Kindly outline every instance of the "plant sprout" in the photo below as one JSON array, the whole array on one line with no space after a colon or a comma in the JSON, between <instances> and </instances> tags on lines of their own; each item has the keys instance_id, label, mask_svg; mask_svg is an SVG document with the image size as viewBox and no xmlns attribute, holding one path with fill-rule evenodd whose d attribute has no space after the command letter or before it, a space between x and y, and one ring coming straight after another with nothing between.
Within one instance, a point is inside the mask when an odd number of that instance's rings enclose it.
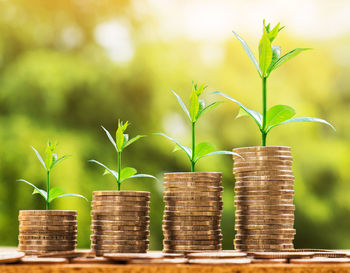
<instances>
[{"instance_id":1,"label":"plant sprout","mask_svg":"<svg viewBox=\"0 0 350 273\"><path fill-rule=\"evenodd\" d=\"M121 168L122 153L124 149L136 141L145 136L143 135L138 135L133 138L129 140L128 134L124 134L129 124L126 122L124 123L119 120L118 123L118 127L116 133L116 137L115 141L107 129L101 126L105 132L108 138L114 147L117 153L117 171L114 170L99 162L95 160L89 160L89 161L97 164L103 167L105 171L103 175L107 174L111 174L115 179L117 183L118 191L120 191L121 183L128 179L143 177L152 178L156 180L158 179L152 175L144 174L137 174L137 169L130 167Z\"/></svg>"},{"instance_id":2,"label":"plant sprout","mask_svg":"<svg viewBox=\"0 0 350 273\"><path fill-rule=\"evenodd\" d=\"M50 205L52 201L58 198L67 197L79 197L83 198L87 200L84 196L77 194L71 194L73 193L66 194L66 192L63 188L57 187L50 188L50 175L53 168L59 163L68 158L68 155L65 155L59 158L58 157L55 151L57 142L53 142L49 141L46 148L45 153L45 161L39 153L33 146L31 147L35 153L38 159L44 168L46 172L46 191L37 187L33 184L23 179L18 179L17 181L25 182L26 183L34 188L33 194L37 194L41 195L44 199L46 203L46 210L50 210Z\"/></svg>"},{"instance_id":3,"label":"plant sprout","mask_svg":"<svg viewBox=\"0 0 350 273\"><path fill-rule=\"evenodd\" d=\"M221 95L234 102L240 106L240 111L237 117L250 116L258 126L262 136L262 146L266 146L266 138L271 129L279 125L295 122L317 122L325 124L335 130L335 128L328 122L322 119L311 117L299 117L293 118L296 113L292 107L285 105L276 105L267 110L267 80L272 72L286 62L303 52L311 48L297 48L281 56L281 46L273 46L272 43L274 41L278 34L284 27L280 27L280 22L272 30L269 23L266 27L264 19L263 24L263 34L259 43L258 52L259 50L259 62L255 59L254 55L246 43L238 34L233 31L233 33L240 42L246 53L255 66L262 81L262 114L257 111L248 108L241 104L240 102L225 94L220 92L214 92L212 93Z\"/></svg>"},{"instance_id":4,"label":"plant sprout","mask_svg":"<svg viewBox=\"0 0 350 273\"><path fill-rule=\"evenodd\" d=\"M167 135L163 133L155 133L156 135L160 135L165 137L175 143L176 147L175 147L174 151L181 150L185 152L191 163L191 172L195 172L195 166L199 159L212 155L223 154L237 155L239 154L229 151L215 151L216 148L214 144L207 142L202 142L196 145L195 132L197 122L200 117L205 113L215 108L223 102L221 101L214 102L206 106L204 100L200 99L202 92L208 87L203 84L199 86L197 84L193 84L190 99L190 106L189 111L179 95L172 90L172 92L175 96L177 98L178 102L188 118L191 123L192 133L192 148L186 146L181 144L174 139Z\"/></svg>"}]
</instances>

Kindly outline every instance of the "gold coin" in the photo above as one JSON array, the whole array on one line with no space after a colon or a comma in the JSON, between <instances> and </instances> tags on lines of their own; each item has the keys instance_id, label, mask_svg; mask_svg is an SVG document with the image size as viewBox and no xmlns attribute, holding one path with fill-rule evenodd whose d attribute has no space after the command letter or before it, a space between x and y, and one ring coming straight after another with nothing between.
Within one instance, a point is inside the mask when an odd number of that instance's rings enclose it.
<instances>
[{"instance_id":1,"label":"gold coin","mask_svg":"<svg viewBox=\"0 0 350 273\"><path fill-rule=\"evenodd\" d=\"M142 202L142 203L151 201L150 200L150 197L145 197L127 196L106 196L100 195L102 196L95 196L93 197L93 201L97 201L104 202L104 201L111 202Z\"/></svg>"},{"instance_id":2,"label":"gold coin","mask_svg":"<svg viewBox=\"0 0 350 273\"><path fill-rule=\"evenodd\" d=\"M139 221L143 222L151 220L149 216L140 216L136 217L132 216L123 216L111 215L107 215L93 214L95 215L91 215L93 220L100 221Z\"/></svg>"},{"instance_id":3,"label":"gold coin","mask_svg":"<svg viewBox=\"0 0 350 273\"><path fill-rule=\"evenodd\" d=\"M267 229L259 228L259 229L252 230L254 229L241 229L237 231L237 234L242 235L271 235L275 234L280 235L285 235L290 234L295 235L296 232L295 229L280 229L282 228L274 229Z\"/></svg>"},{"instance_id":4,"label":"gold coin","mask_svg":"<svg viewBox=\"0 0 350 273\"><path fill-rule=\"evenodd\" d=\"M92 239L91 242L95 245L101 245L103 248L103 245L109 245L126 246L148 246L149 244L149 240L126 240L108 239Z\"/></svg>"},{"instance_id":5,"label":"gold coin","mask_svg":"<svg viewBox=\"0 0 350 273\"><path fill-rule=\"evenodd\" d=\"M245 220L235 219L235 223L238 225L242 226L243 225L278 225L285 224L289 222L290 223L294 223L294 219L290 221L288 221L284 219L280 219L264 220L251 220L243 219Z\"/></svg>"},{"instance_id":6,"label":"gold coin","mask_svg":"<svg viewBox=\"0 0 350 273\"><path fill-rule=\"evenodd\" d=\"M67 222L76 221L77 217L74 215L67 215L58 216L50 215L44 216L46 215L40 216L23 216L19 215L18 220L21 221L32 221L41 222L52 221Z\"/></svg>"},{"instance_id":7,"label":"gold coin","mask_svg":"<svg viewBox=\"0 0 350 273\"><path fill-rule=\"evenodd\" d=\"M108 225L104 224L105 225L100 225L92 224L91 227L91 229L96 230L105 230L122 231L141 231L146 230L148 226L147 224L142 226L129 226L111 225L112 224Z\"/></svg>"},{"instance_id":8,"label":"gold coin","mask_svg":"<svg viewBox=\"0 0 350 273\"><path fill-rule=\"evenodd\" d=\"M92 236L107 236L114 237L114 236L118 237L123 236L147 236L151 233L147 230L107 230L93 230L92 228L93 234Z\"/></svg>"},{"instance_id":9,"label":"gold coin","mask_svg":"<svg viewBox=\"0 0 350 273\"><path fill-rule=\"evenodd\" d=\"M173 231L176 230L181 231L179 230L188 231L209 231L213 230L213 228L219 229L220 227L220 225L204 226L200 225L200 226L191 225L193 226L179 226L167 225L163 225L163 228L165 228L169 231Z\"/></svg>"},{"instance_id":10,"label":"gold coin","mask_svg":"<svg viewBox=\"0 0 350 273\"><path fill-rule=\"evenodd\" d=\"M242 180L237 180L235 183L236 186L247 186L252 187L256 186L260 187L279 186L279 187L284 186L294 186L294 181L292 180L251 180L253 181L246 180L240 181Z\"/></svg>"},{"instance_id":11,"label":"gold coin","mask_svg":"<svg viewBox=\"0 0 350 273\"><path fill-rule=\"evenodd\" d=\"M112 216L110 215L117 216L126 216L131 217L131 216L135 217L142 216L148 216L148 211L127 211L109 210L97 210L95 209L91 212L92 216L99 215L107 215Z\"/></svg>"},{"instance_id":12,"label":"gold coin","mask_svg":"<svg viewBox=\"0 0 350 273\"><path fill-rule=\"evenodd\" d=\"M175 177L194 178L200 178L198 177L205 178L220 178L222 177L222 173L220 172L173 172L171 173L164 173L164 178L167 177Z\"/></svg>"},{"instance_id":13,"label":"gold coin","mask_svg":"<svg viewBox=\"0 0 350 273\"><path fill-rule=\"evenodd\" d=\"M200 225L207 226L212 226L216 225L216 226L220 225L220 223L221 221L185 221L175 221L163 220L163 225L167 225L171 226L175 225L176 226L193 226L191 225L198 226L202 226Z\"/></svg>"},{"instance_id":14,"label":"gold coin","mask_svg":"<svg viewBox=\"0 0 350 273\"><path fill-rule=\"evenodd\" d=\"M74 240L65 240L67 241L59 240L20 240L19 243L19 245L27 246L28 245L47 246L57 246L55 245L63 246L67 246L76 245L78 241Z\"/></svg>"},{"instance_id":15,"label":"gold coin","mask_svg":"<svg viewBox=\"0 0 350 273\"><path fill-rule=\"evenodd\" d=\"M163 251L167 252L177 250L181 250L187 252L199 251L212 250L221 250L221 244L217 244L215 245L206 246L198 245L188 245L190 246L182 245L174 245L168 246L170 245L165 245Z\"/></svg>"},{"instance_id":16,"label":"gold coin","mask_svg":"<svg viewBox=\"0 0 350 273\"><path fill-rule=\"evenodd\" d=\"M179 215L186 216L214 216L218 214L221 214L221 211L191 211L176 211L164 210L164 214L168 216L174 216L176 215L181 216Z\"/></svg>"},{"instance_id":17,"label":"gold coin","mask_svg":"<svg viewBox=\"0 0 350 273\"><path fill-rule=\"evenodd\" d=\"M184 235L164 236L164 239L169 240L205 240L220 240L222 239L222 235L220 234L218 235Z\"/></svg>"},{"instance_id":18,"label":"gold coin","mask_svg":"<svg viewBox=\"0 0 350 273\"><path fill-rule=\"evenodd\" d=\"M50 251L62 251L73 250L75 249L75 245L68 245L58 246L60 245L52 246L39 246L29 245L23 246L25 245L18 245L19 251L38 251L36 252L43 251L47 252Z\"/></svg>"},{"instance_id":19,"label":"gold coin","mask_svg":"<svg viewBox=\"0 0 350 273\"><path fill-rule=\"evenodd\" d=\"M134 221L115 221L97 220L92 220L92 224L97 225L107 225L107 226L111 225L115 225L136 226L145 226L149 224L149 220L145 221L139 221L135 219Z\"/></svg>"},{"instance_id":20,"label":"gold coin","mask_svg":"<svg viewBox=\"0 0 350 273\"><path fill-rule=\"evenodd\" d=\"M209 258L216 259L238 258L246 257L247 255L247 253L240 252L234 251L218 251L214 252L209 252L195 253L191 253L187 254L187 257L190 259L205 259Z\"/></svg>"},{"instance_id":21,"label":"gold coin","mask_svg":"<svg viewBox=\"0 0 350 273\"><path fill-rule=\"evenodd\" d=\"M213 216L179 216L163 215L163 220L176 221L221 221L221 215Z\"/></svg>"},{"instance_id":22,"label":"gold coin","mask_svg":"<svg viewBox=\"0 0 350 273\"><path fill-rule=\"evenodd\" d=\"M201 182L197 182L199 181L194 182L190 181L191 182L177 181L172 182L168 181L164 181L162 185L166 188L174 188L172 187L179 188L189 187L193 188L198 187L202 188L211 187L221 187L222 185L220 180L220 183L208 183L207 181Z\"/></svg>"},{"instance_id":23,"label":"gold coin","mask_svg":"<svg viewBox=\"0 0 350 273\"><path fill-rule=\"evenodd\" d=\"M141 197L146 197L150 198L150 192L142 191L94 191L93 194L94 198L96 196L124 196Z\"/></svg>"},{"instance_id":24,"label":"gold coin","mask_svg":"<svg viewBox=\"0 0 350 273\"><path fill-rule=\"evenodd\" d=\"M284 175L293 176L293 171L291 170L283 170L285 169L277 170L266 170L266 167L265 170L260 170L246 169L244 170L242 169L238 171L239 170L234 170L234 173L237 180L238 180L243 177L260 176L274 176Z\"/></svg>"},{"instance_id":25,"label":"gold coin","mask_svg":"<svg viewBox=\"0 0 350 273\"><path fill-rule=\"evenodd\" d=\"M311 258L314 256L314 252L272 252L259 252L255 253L253 253L251 254L255 257L254 258L264 259L277 258L284 258L288 259L299 258Z\"/></svg>"},{"instance_id":26,"label":"gold coin","mask_svg":"<svg viewBox=\"0 0 350 273\"><path fill-rule=\"evenodd\" d=\"M178 205L172 206L166 205L165 208L165 210L177 211L181 210L180 211L205 212L215 212L217 213L222 210L222 206L218 207L200 207L184 206Z\"/></svg>"},{"instance_id":27,"label":"gold coin","mask_svg":"<svg viewBox=\"0 0 350 273\"><path fill-rule=\"evenodd\" d=\"M185 191L184 189L181 191L165 191L164 194L165 197L172 196L190 197L194 196L195 197L220 197L222 193L221 191L213 191L209 192L203 191Z\"/></svg>"},{"instance_id":28,"label":"gold coin","mask_svg":"<svg viewBox=\"0 0 350 273\"><path fill-rule=\"evenodd\" d=\"M263 245L256 245L250 244L252 245L244 244L235 244L235 247L240 249L243 248L247 250L258 249L264 250L265 252L265 249L275 249L275 251L279 250L281 251L285 249L289 249L293 248L293 244L291 243L289 244L281 244L273 245L275 244Z\"/></svg>"},{"instance_id":29,"label":"gold coin","mask_svg":"<svg viewBox=\"0 0 350 273\"><path fill-rule=\"evenodd\" d=\"M294 196L294 190L292 189L271 190L266 190L265 188L251 187L236 187L235 190L236 195L258 196L267 196L267 195L275 197L276 196Z\"/></svg>"},{"instance_id":30,"label":"gold coin","mask_svg":"<svg viewBox=\"0 0 350 273\"><path fill-rule=\"evenodd\" d=\"M244 209L242 208L249 210L272 210L276 211L281 210L293 210L295 209L295 205L294 204L282 205L256 205L252 204L253 205L237 205L235 206Z\"/></svg>"},{"instance_id":31,"label":"gold coin","mask_svg":"<svg viewBox=\"0 0 350 273\"><path fill-rule=\"evenodd\" d=\"M261 229L282 229L287 229L291 228L292 229L294 225L294 222L290 223L278 224L258 224L254 225L254 224L249 225L245 224L235 224L235 229L240 229L238 230L246 229L244 230L250 229L248 230Z\"/></svg>"},{"instance_id":32,"label":"gold coin","mask_svg":"<svg viewBox=\"0 0 350 273\"><path fill-rule=\"evenodd\" d=\"M74 236L77 234L77 230L20 230L20 235L25 235L48 236Z\"/></svg>"},{"instance_id":33,"label":"gold coin","mask_svg":"<svg viewBox=\"0 0 350 273\"><path fill-rule=\"evenodd\" d=\"M91 203L92 207L104 207L119 206L126 207L130 206L145 207L145 208L149 207L149 201L112 201L108 201L102 200L104 201L92 201Z\"/></svg>"},{"instance_id":34,"label":"gold coin","mask_svg":"<svg viewBox=\"0 0 350 273\"><path fill-rule=\"evenodd\" d=\"M235 161L234 164L234 168L247 167L262 166L269 170L270 167L279 166L285 166L291 169L292 163L294 161L290 160L272 159L270 160L254 160L256 159L249 160L245 159L247 160L237 161Z\"/></svg>"},{"instance_id":35,"label":"gold coin","mask_svg":"<svg viewBox=\"0 0 350 273\"><path fill-rule=\"evenodd\" d=\"M33 235L19 235L18 238L20 240L24 240L22 241L29 240L64 240L62 241L69 240L76 240L77 236L51 236Z\"/></svg>"},{"instance_id":36,"label":"gold coin","mask_svg":"<svg viewBox=\"0 0 350 273\"><path fill-rule=\"evenodd\" d=\"M196 202L221 202L222 199L221 194L217 196L207 197L209 196L168 196L164 195L163 198L163 199L166 203L168 201L177 202L181 201L186 202L191 202L189 201Z\"/></svg>"},{"instance_id":37,"label":"gold coin","mask_svg":"<svg viewBox=\"0 0 350 273\"><path fill-rule=\"evenodd\" d=\"M223 191L223 187L221 186L212 187L208 186L200 187L201 186L196 186L192 187L184 185L184 186L179 185L178 187L169 187L168 185L164 184L164 189L165 187L166 191L173 192L179 192L177 191L183 192L185 188L189 193L206 192L213 192L213 193L217 192L221 192Z\"/></svg>"},{"instance_id":38,"label":"gold coin","mask_svg":"<svg viewBox=\"0 0 350 273\"><path fill-rule=\"evenodd\" d=\"M235 244L239 244L256 245L274 245L287 244L291 244L293 241L293 239L266 239L262 240L246 239L242 240L238 239L235 239L234 242Z\"/></svg>"},{"instance_id":39,"label":"gold coin","mask_svg":"<svg viewBox=\"0 0 350 273\"><path fill-rule=\"evenodd\" d=\"M137 205L131 206L122 206L124 205L119 206L113 205L115 206L98 206L92 205L93 210L97 210L95 211L102 210L111 211L130 212L147 212L151 209L149 207L143 206L135 206Z\"/></svg>"},{"instance_id":40,"label":"gold coin","mask_svg":"<svg viewBox=\"0 0 350 273\"><path fill-rule=\"evenodd\" d=\"M293 198L294 194L294 192L286 191L288 192L280 192L280 194L269 195L268 192L267 190L265 195L258 195L254 196L247 194L235 194L235 200L240 200L244 201L253 200L267 200L265 199L273 200L278 199L276 200L285 199L291 200Z\"/></svg>"},{"instance_id":41,"label":"gold coin","mask_svg":"<svg viewBox=\"0 0 350 273\"><path fill-rule=\"evenodd\" d=\"M76 225L72 226L68 225L69 226L25 226L20 224L19 227L20 232L23 231L68 231L73 231L77 230L77 226Z\"/></svg>"},{"instance_id":42,"label":"gold coin","mask_svg":"<svg viewBox=\"0 0 350 273\"><path fill-rule=\"evenodd\" d=\"M168 246L173 245L185 246L190 245L196 246L197 245L211 245L220 244L221 240L163 240L163 244Z\"/></svg>"},{"instance_id":43,"label":"gold coin","mask_svg":"<svg viewBox=\"0 0 350 273\"><path fill-rule=\"evenodd\" d=\"M180 206L197 207L221 207L223 206L223 202L221 201L176 201L169 200L165 202L167 203L165 204L172 206L176 205Z\"/></svg>"},{"instance_id":44,"label":"gold coin","mask_svg":"<svg viewBox=\"0 0 350 273\"><path fill-rule=\"evenodd\" d=\"M68 221L34 221L20 220L20 225L23 226L63 226L61 227L68 226L75 226L77 225L77 221L76 220Z\"/></svg>"},{"instance_id":45,"label":"gold coin","mask_svg":"<svg viewBox=\"0 0 350 273\"><path fill-rule=\"evenodd\" d=\"M241 167L235 166L233 170L233 171L235 175L237 174L255 172L261 172L259 171L266 172L292 172L291 170L291 166L282 165L264 166L256 165L254 166L249 166Z\"/></svg>"},{"instance_id":46,"label":"gold coin","mask_svg":"<svg viewBox=\"0 0 350 273\"><path fill-rule=\"evenodd\" d=\"M265 162L274 161L278 160L291 162L293 161L293 157L291 155L281 154L283 155L275 154L258 155L255 153L245 153L243 158L238 157L234 157L234 163L256 162Z\"/></svg>"},{"instance_id":47,"label":"gold coin","mask_svg":"<svg viewBox=\"0 0 350 273\"><path fill-rule=\"evenodd\" d=\"M122 234L124 235L91 235L90 238L91 241L106 240L146 240L148 237L148 235L144 234L146 235L126 235Z\"/></svg>"},{"instance_id":48,"label":"gold coin","mask_svg":"<svg viewBox=\"0 0 350 273\"><path fill-rule=\"evenodd\" d=\"M244 235L236 234L235 237L235 239L242 240L261 240L278 239L287 239L292 240L294 239L294 235L292 234L282 234L278 235L274 234L270 235Z\"/></svg>"},{"instance_id":49,"label":"gold coin","mask_svg":"<svg viewBox=\"0 0 350 273\"><path fill-rule=\"evenodd\" d=\"M283 199L277 200L279 199L273 200L270 199L266 200L254 200L250 201L244 200L235 200L234 203L237 207L242 206L246 206L265 205L269 206L270 205L288 205L293 204L293 200L287 200Z\"/></svg>"},{"instance_id":50,"label":"gold coin","mask_svg":"<svg viewBox=\"0 0 350 273\"><path fill-rule=\"evenodd\" d=\"M46 216L50 215L59 216L66 216L77 215L77 211L61 210L20 210L19 213L20 216Z\"/></svg>"},{"instance_id":51,"label":"gold coin","mask_svg":"<svg viewBox=\"0 0 350 273\"><path fill-rule=\"evenodd\" d=\"M136 251L142 253L147 251L148 247L148 245L144 245L136 246L138 245L130 246L124 245L126 246L120 245L97 245L93 244L91 245L92 249L97 250L107 251L120 252L128 253L129 251L132 252Z\"/></svg>"},{"instance_id":52,"label":"gold coin","mask_svg":"<svg viewBox=\"0 0 350 273\"><path fill-rule=\"evenodd\" d=\"M214 230L206 230L202 231L190 230L170 230L163 227L163 230L164 236L171 236L169 237L180 235L185 236L192 235L190 236L205 235L222 235L220 229Z\"/></svg>"},{"instance_id":53,"label":"gold coin","mask_svg":"<svg viewBox=\"0 0 350 273\"><path fill-rule=\"evenodd\" d=\"M291 214L272 215L266 214L268 215L255 214L257 215L251 214L247 215L243 215L239 214L235 216L235 219L240 220L246 220L244 219L253 220L275 220L273 219L282 220L286 220L286 221L290 220L294 220L294 213L289 213Z\"/></svg>"}]
</instances>

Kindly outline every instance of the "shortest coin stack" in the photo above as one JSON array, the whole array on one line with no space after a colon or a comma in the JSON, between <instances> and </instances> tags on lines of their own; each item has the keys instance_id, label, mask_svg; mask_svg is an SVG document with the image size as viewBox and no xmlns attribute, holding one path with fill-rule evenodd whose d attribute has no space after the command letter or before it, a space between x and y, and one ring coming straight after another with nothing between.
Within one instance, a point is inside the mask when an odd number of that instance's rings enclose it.
<instances>
[{"instance_id":1,"label":"shortest coin stack","mask_svg":"<svg viewBox=\"0 0 350 273\"><path fill-rule=\"evenodd\" d=\"M95 252L97 256L101 256L106 253L143 253L147 252L149 244L148 238L149 232L149 209L150 193L138 191L93 191L92 212L92 223L91 228L92 232L91 239L91 247Z\"/></svg>"},{"instance_id":2,"label":"shortest coin stack","mask_svg":"<svg viewBox=\"0 0 350 273\"><path fill-rule=\"evenodd\" d=\"M23 210L19 212L19 251L23 252L27 255L38 255L50 252L71 251L75 250L77 242L77 211L47 210Z\"/></svg>"},{"instance_id":3,"label":"shortest coin stack","mask_svg":"<svg viewBox=\"0 0 350 273\"><path fill-rule=\"evenodd\" d=\"M235 203L236 209L235 224L236 234L234 242L236 250L247 251L281 251L289 249L293 249L293 241L295 233L294 224L294 211L295 207L293 203L294 191L294 177L292 169L292 157L290 147L274 146L266 147L250 147L233 149L243 157L234 156L234 173L236 178L235 191Z\"/></svg>"},{"instance_id":4,"label":"shortest coin stack","mask_svg":"<svg viewBox=\"0 0 350 273\"><path fill-rule=\"evenodd\" d=\"M221 173L210 173L195 172L191 173L166 173L164 177L164 186L165 190L164 194L165 208L163 220L164 246L164 252L171 253L181 252L179 253L202 251L212 251L221 250L221 241L222 237L220 225L223 204L221 195L223 189L221 185L222 176Z\"/></svg>"}]
</instances>

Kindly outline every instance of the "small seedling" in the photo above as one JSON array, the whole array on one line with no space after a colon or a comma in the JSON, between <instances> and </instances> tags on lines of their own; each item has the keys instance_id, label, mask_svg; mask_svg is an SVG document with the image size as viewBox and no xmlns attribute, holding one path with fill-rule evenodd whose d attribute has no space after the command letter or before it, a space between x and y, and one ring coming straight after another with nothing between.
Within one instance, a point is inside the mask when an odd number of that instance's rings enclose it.
<instances>
[{"instance_id":1,"label":"small seedling","mask_svg":"<svg viewBox=\"0 0 350 273\"><path fill-rule=\"evenodd\" d=\"M41 195L44 199L46 203L46 210L50 210L50 205L52 201L58 198L67 197L79 197L83 198L87 200L84 196L77 194L67 194L63 188L57 187L50 188L50 175L53 168L69 156L65 155L59 158L58 157L55 151L57 142L53 142L49 141L46 148L45 153L45 161L41 156L37 150L33 147L31 147L35 153L38 159L44 168L46 172L46 191L37 187L33 184L23 179L18 179L17 181L25 182L26 183L34 188L33 194L37 194Z\"/></svg>"},{"instance_id":2,"label":"small seedling","mask_svg":"<svg viewBox=\"0 0 350 273\"><path fill-rule=\"evenodd\" d=\"M214 102L206 106L204 100L200 99L202 92L208 87L203 84L199 86L197 84L193 84L190 99L190 106L189 111L179 95L173 91L172 92L175 96L177 98L178 102L188 118L191 123L192 131L192 148L186 146L181 144L174 139L168 136L163 133L154 133L157 135L161 135L174 142L176 146L174 151L181 150L185 152L191 163L191 171L195 173L195 166L199 159L203 158L208 156L222 154L237 155L239 154L229 151L215 151L216 148L214 144L207 142L202 142L196 145L195 136L195 132L197 122L200 117L205 113L215 108L223 102L220 101Z\"/></svg>"},{"instance_id":3,"label":"small seedling","mask_svg":"<svg viewBox=\"0 0 350 273\"><path fill-rule=\"evenodd\" d=\"M233 33L240 42L246 53L255 66L262 81L262 114L257 111L248 108L233 98L221 92L213 92L213 94L219 94L234 102L240 106L240 111L237 117L250 116L258 126L262 136L262 146L266 146L266 138L271 129L279 125L295 122L317 122L325 124L335 130L335 128L328 122L322 119L311 117L299 117L293 118L296 113L292 107L285 105L276 105L267 110L267 80L272 72L289 60L300 54L300 53L310 49L311 48L297 48L281 56L281 46L273 46L272 43L274 41L278 34L284 27L280 27L280 22L272 30L269 23L266 27L264 19L263 26L263 34L260 41L258 49L259 53L259 62L257 61L248 45L238 34L233 31Z\"/></svg>"},{"instance_id":4,"label":"small seedling","mask_svg":"<svg viewBox=\"0 0 350 273\"><path fill-rule=\"evenodd\" d=\"M115 141L107 129L101 126L105 132L108 138L114 147L117 153L117 172L111 168L109 168L105 165L95 160L88 160L101 166L105 169L104 175L107 174L111 174L115 179L117 183L118 191L120 191L122 182L128 179L143 177L152 178L156 180L158 179L152 175L144 174L137 174L137 169L130 167L121 168L122 153L124 149L136 141L145 136L143 135L138 135L133 138L129 140L128 134L124 134L128 126L128 122L124 123L118 120L118 127L116 133L116 137Z\"/></svg>"}]
</instances>

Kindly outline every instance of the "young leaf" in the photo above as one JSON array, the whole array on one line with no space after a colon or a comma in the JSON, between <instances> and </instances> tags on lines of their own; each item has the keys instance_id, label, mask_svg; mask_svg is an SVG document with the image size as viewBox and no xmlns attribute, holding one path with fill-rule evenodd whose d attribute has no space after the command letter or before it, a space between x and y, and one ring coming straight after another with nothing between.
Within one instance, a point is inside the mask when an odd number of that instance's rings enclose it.
<instances>
[{"instance_id":1,"label":"young leaf","mask_svg":"<svg viewBox=\"0 0 350 273\"><path fill-rule=\"evenodd\" d=\"M172 90L171 90L172 92L176 97L178 101L178 102L183 110L190 120L191 120L191 118L189 112L187 108L183 102L180 96Z\"/></svg>"},{"instance_id":2,"label":"young leaf","mask_svg":"<svg viewBox=\"0 0 350 273\"><path fill-rule=\"evenodd\" d=\"M59 158L60 159L55 159L52 164L51 167L51 169L56 166L56 165L69 157L71 156L69 155L65 155Z\"/></svg>"},{"instance_id":3,"label":"young leaf","mask_svg":"<svg viewBox=\"0 0 350 273\"><path fill-rule=\"evenodd\" d=\"M265 130L268 131L270 127L285 121L292 118L296 113L294 109L292 107L285 105L276 105L272 107L267 111L266 120L266 125L267 123Z\"/></svg>"},{"instance_id":4,"label":"young leaf","mask_svg":"<svg viewBox=\"0 0 350 273\"><path fill-rule=\"evenodd\" d=\"M110 131L106 130L103 126L101 126L102 128L105 132L108 138L112 144L115 148L117 151L117 146L113 138L109 132Z\"/></svg>"},{"instance_id":5,"label":"young leaf","mask_svg":"<svg viewBox=\"0 0 350 273\"><path fill-rule=\"evenodd\" d=\"M193 87L198 97L200 96L207 87L207 85L206 87L204 83L199 87L198 88L196 83L194 86L195 87Z\"/></svg>"},{"instance_id":6,"label":"young leaf","mask_svg":"<svg viewBox=\"0 0 350 273\"><path fill-rule=\"evenodd\" d=\"M278 60L280 57L281 51L281 47L279 46L273 46L272 49L272 60L267 72L268 76L270 74L272 70L274 65Z\"/></svg>"},{"instance_id":7,"label":"young leaf","mask_svg":"<svg viewBox=\"0 0 350 273\"><path fill-rule=\"evenodd\" d=\"M296 56L300 54L301 52L312 49L310 48L297 48L287 53L278 59L273 66L271 70L271 71L274 70L280 66L284 63Z\"/></svg>"},{"instance_id":8,"label":"young leaf","mask_svg":"<svg viewBox=\"0 0 350 273\"><path fill-rule=\"evenodd\" d=\"M205 113L215 108L222 103L224 102L222 101L218 101L213 103L212 103L204 108L199 110L199 111L197 115L197 121L201 115L202 116Z\"/></svg>"},{"instance_id":9,"label":"young leaf","mask_svg":"<svg viewBox=\"0 0 350 273\"><path fill-rule=\"evenodd\" d=\"M196 119L199 109L199 100L195 90L193 90L190 99L190 113L191 121L194 122L196 121Z\"/></svg>"},{"instance_id":10,"label":"young leaf","mask_svg":"<svg viewBox=\"0 0 350 273\"><path fill-rule=\"evenodd\" d=\"M214 151L216 152L212 152L202 156L199 158L197 160L204 157L215 155L233 155L238 156L242 158L242 156L241 156L237 153L230 151Z\"/></svg>"},{"instance_id":11,"label":"young leaf","mask_svg":"<svg viewBox=\"0 0 350 273\"><path fill-rule=\"evenodd\" d=\"M174 139L168 136L163 133L153 133L156 135L160 135L165 137L175 143L180 149L184 151L190 160L191 160L192 154L192 149L184 145L182 145Z\"/></svg>"},{"instance_id":12,"label":"young leaf","mask_svg":"<svg viewBox=\"0 0 350 273\"><path fill-rule=\"evenodd\" d=\"M121 170L120 178L120 182L122 182L127 179L136 174L137 172L138 171L134 168L128 167L126 167Z\"/></svg>"},{"instance_id":13,"label":"young leaf","mask_svg":"<svg viewBox=\"0 0 350 273\"><path fill-rule=\"evenodd\" d=\"M232 101L240 106L249 116L253 118L253 119L256 123L258 125L259 129L262 129L262 115L258 112L254 110L252 110L246 107L238 101L231 97L221 92L216 91L211 94L217 94L222 96Z\"/></svg>"},{"instance_id":14,"label":"young leaf","mask_svg":"<svg viewBox=\"0 0 350 273\"><path fill-rule=\"evenodd\" d=\"M131 178L129 179L136 178L152 178L158 181L159 181L156 177L151 175L145 174L136 174L132 176L128 178Z\"/></svg>"},{"instance_id":15,"label":"young leaf","mask_svg":"<svg viewBox=\"0 0 350 273\"><path fill-rule=\"evenodd\" d=\"M122 123L119 123L116 133L116 143L117 151L120 152L122 151L124 142L123 126Z\"/></svg>"},{"instance_id":16,"label":"young leaf","mask_svg":"<svg viewBox=\"0 0 350 273\"><path fill-rule=\"evenodd\" d=\"M133 138L127 141L124 145L123 149L127 147L133 143L141 138L146 137L145 135L138 135Z\"/></svg>"},{"instance_id":17,"label":"young leaf","mask_svg":"<svg viewBox=\"0 0 350 273\"><path fill-rule=\"evenodd\" d=\"M32 146L31 147L35 153L40 162L45 169L46 170L47 170L46 166L41 156L37 150Z\"/></svg>"},{"instance_id":18,"label":"young leaf","mask_svg":"<svg viewBox=\"0 0 350 273\"><path fill-rule=\"evenodd\" d=\"M259 44L259 65L262 75L262 77L266 77L267 75L267 71L269 67L272 60L272 50L271 43L268 37L268 35L265 28L263 30L263 34Z\"/></svg>"},{"instance_id":19,"label":"young leaf","mask_svg":"<svg viewBox=\"0 0 350 273\"><path fill-rule=\"evenodd\" d=\"M277 35L280 30L279 29L280 23L278 23L271 31L267 30L268 34L268 37L271 43L272 43L274 39L275 39Z\"/></svg>"},{"instance_id":20,"label":"young leaf","mask_svg":"<svg viewBox=\"0 0 350 273\"><path fill-rule=\"evenodd\" d=\"M48 202L50 203L55 199L59 197L60 195L65 194L66 191L62 188L56 187L54 187L50 189L49 194L49 198Z\"/></svg>"},{"instance_id":21,"label":"young leaf","mask_svg":"<svg viewBox=\"0 0 350 273\"><path fill-rule=\"evenodd\" d=\"M115 171L109 168L103 164L95 160L89 160L89 162L92 162L97 164L101 166L106 170L112 175L113 175L116 180L118 180L118 173Z\"/></svg>"},{"instance_id":22,"label":"young leaf","mask_svg":"<svg viewBox=\"0 0 350 273\"><path fill-rule=\"evenodd\" d=\"M262 76L262 74L258 63L254 55L247 44L236 32L232 31L235 36L240 42L243 48L248 56L255 66L260 76Z\"/></svg>"},{"instance_id":23,"label":"young leaf","mask_svg":"<svg viewBox=\"0 0 350 273\"><path fill-rule=\"evenodd\" d=\"M195 162L200 158L216 150L214 149L216 148L214 144L207 142L203 142L196 145L195 150L195 156L194 160Z\"/></svg>"},{"instance_id":24,"label":"young leaf","mask_svg":"<svg viewBox=\"0 0 350 273\"><path fill-rule=\"evenodd\" d=\"M43 190L38 188L33 184L23 179L19 179L16 181L24 182L29 185L33 187L34 189L34 190L33 194L37 193L41 195L45 200L47 200L47 196L46 191Z\"/></svg>"},{"instance_id":25,"label":"young leaf","mask_svg":"<svg viewBox=\"0 0 350 273\"><path fill-rule=\"evenodd\" d=\"M329 126L335 131L336 131L335 127L328 122L324 120L319 118L309 117L296 117L298 118L293 118L280 123L270 127L270 130L274 127L284 124L296 122L316 122L325 124Z\"/></svg>"},{"instance_id":26,"label":"young leaf","mask_svg":"<svg viewBox=\"0 0 350 273\"><path fill-rule=\"evenodd\" d=\"M85 197L79 194L67 193L69 194L63 194L56 197L55 199L65 197L79 197L85 199L87 201L89 200Z\"/></svg>"}]
</instances>

